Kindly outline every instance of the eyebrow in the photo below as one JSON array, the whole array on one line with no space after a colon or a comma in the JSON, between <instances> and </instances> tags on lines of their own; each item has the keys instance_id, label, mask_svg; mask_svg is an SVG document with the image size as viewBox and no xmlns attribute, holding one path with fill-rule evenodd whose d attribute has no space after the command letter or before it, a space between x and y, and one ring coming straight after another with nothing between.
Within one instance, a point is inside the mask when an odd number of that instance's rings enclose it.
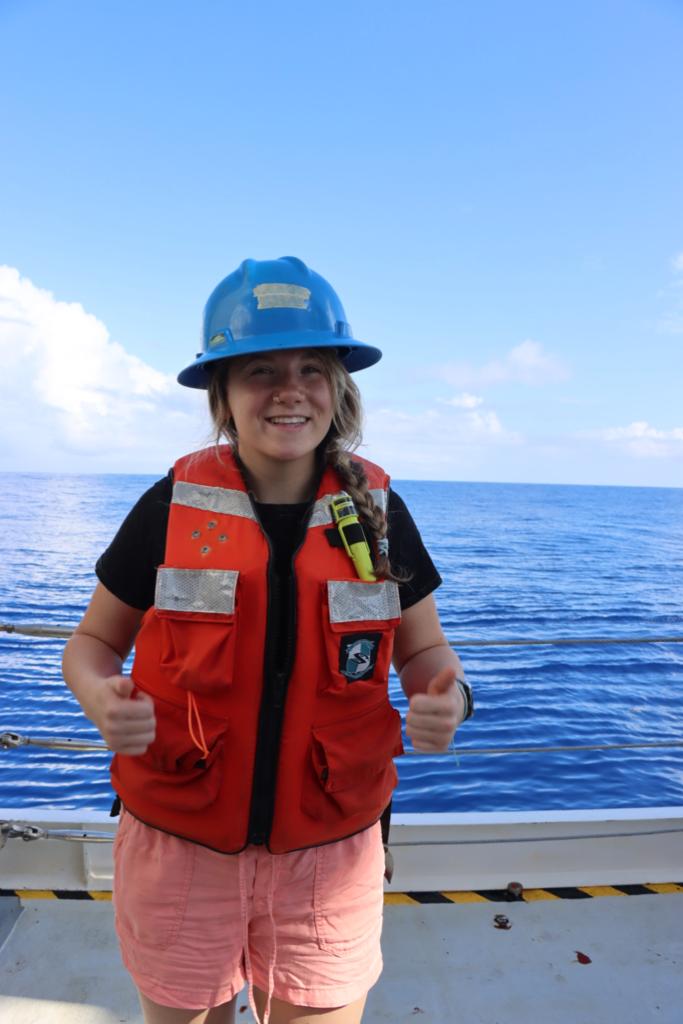
<instances>
[{"instance_id":1,"label":"eyebrow","mask_svg":"<svg viewBox=\"0 0 683 1024\"><path fill-rule=\"evenodd\" d=\"M276 361L274 353L270 352L250 355L244 357L245 361L242 365L245 369L254 363L263 362L268 362L272 363ZM299 358L301 362L316 361L322 365L323 359L318 352L307 353L304 349ZM280 350L284 352L289 350Z\"/></svg>"},{"instance_id":2,"label":"eyebrow","mask_svg":"<svg viewBox=\"0 0 683 1024\"><path fill-rule=\"evenodd\" d=\"M255 363L262 362L266 362L273 361L268 358L268 353L261 354L256 354L246 357L245 358L245 362L242 364L244 369Z\"/></svg>"}]
</instances>

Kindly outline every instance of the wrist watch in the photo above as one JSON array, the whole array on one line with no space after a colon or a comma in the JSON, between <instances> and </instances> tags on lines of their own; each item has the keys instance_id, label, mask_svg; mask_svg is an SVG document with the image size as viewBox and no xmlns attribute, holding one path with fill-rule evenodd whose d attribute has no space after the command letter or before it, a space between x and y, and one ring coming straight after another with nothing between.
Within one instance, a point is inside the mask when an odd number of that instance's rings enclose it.
<instances>
[{"instance_id":1,"label":"wrist watch","mask_svg":"<svg viewBox=\"0 0 683 1024\"><path fill-rule=\"evenodd\" d=\"M456 678L455 682L463 697L465 712L462 721L469 719L474 714L474 705L471 686L463 679Z\"/></svg>"}]
</instances>

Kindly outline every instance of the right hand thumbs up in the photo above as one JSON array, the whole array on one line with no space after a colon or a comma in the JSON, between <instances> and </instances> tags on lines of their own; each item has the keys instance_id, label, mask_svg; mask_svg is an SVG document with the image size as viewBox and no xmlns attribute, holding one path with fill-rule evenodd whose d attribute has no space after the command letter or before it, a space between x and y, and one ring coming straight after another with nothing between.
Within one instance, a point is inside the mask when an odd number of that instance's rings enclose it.
<instances>
[{"instance_id":1,"label":"right hand thumbs up","mask_svg":"<svg viewBox=\"0 0 683 1024\"><path fill-rule=\"evenodd\" d=\"M135 685L131 677L125 676L115 676L111 678L111 688L119 697L129 699L135 690Z\"/></svg>"},{"instance_id":2,"label":"right hand thumbs up","mask_svg":"<svg viewBox=\"0 0 683 1024\"><path fill-rule=\"evenodd\" d=\"M155 737L156 725L153 700L147 695L136 689L134 681L129 676L117 675L103 679L99 696L97 719L95 723L110 749L117 753L136 756L144 753Z\"/></svg>"}]
</instances>

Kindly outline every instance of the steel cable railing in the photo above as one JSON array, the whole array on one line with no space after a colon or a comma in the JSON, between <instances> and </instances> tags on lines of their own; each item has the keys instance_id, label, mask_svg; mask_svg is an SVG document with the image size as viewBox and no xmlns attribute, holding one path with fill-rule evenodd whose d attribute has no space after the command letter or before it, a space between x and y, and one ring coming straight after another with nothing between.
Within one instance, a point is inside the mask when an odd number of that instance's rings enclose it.
<instances>
[{"instance_id":1,"label":"steel cable railing","mask_svg":"<svg viewBox=\"0 0 683 1024\"><path fill-rule=\"evenodd\" d=\"M638 838L683 833L683 828L650 829L623 832L597 832L560 835L523 836L462 839L446 839L392 840L390 844L391 848L408 847L516 844L602 839ZM27 842L43 839L55 839L74 842L90 842L105 843L114 841L115 832L100 832L83 829L51 829L27 823L0 820L0 851L8 839L20 839Z\"/></svg>"},{"instance_id":2,"label":"steel cable railing","mask_svg":"<svg viewBox=\"0 0 683 1024\"><path fill-rule=\"evenodd\" d=\"M543 645L558 646L638 644L659 643L683 643L683 636L624 637L592 637L522 638L476 639L460 638L456 640L450 639L449 643L453 647L533 646ZM0 633L15 634L48 638L67 639L74 632L74 627L49 624L45 625L38 623L0 623Z\"/></svg>"},{"instance_id":3,"label":"steel cable railing","mask_svg":"<svg viewBox=\"0 0 683 1024\"><path fill-rule=\"evenodd\" d=\"M595 744L486 748L462 748L434 754L427 754L413 750L405 751L410 755L425 757L436 757L454 753L458 756L495 756L517 754L562 753L581 751L593 751L682 748L683 741L672 740L636 743ZM477 640L465 638L448 642L454 647L531 646L623 645L662 643L683 643L683 636L666 636L632 637L532 638ZM14 732L0 733L0 748L9 749L27 745L66 750L91 751L104 751L108 749L104 742L66 737L62 738L46 737L26 737ZM16 634L49 638L66 639L73 633L73 627L38 624L0 623L0 633Z\"/></svg>"},{"instance_id":4,"label":"steel cable railing","mask_svg":"<svg viewBox=\"0 0 683 1024\"><path fill-rule=\"evenodd\" d=\"M683 748L683 740L666 740L637 743L593 744L518 747L484 748L452 748L444 752L427 753L410 749L404 754L423 757L441 757L455 754L458 758L462 756L471 755L489 756L494 755L552 753L583 751ZM25 746L35 746L52 750L95 751L105 752L110 748L102 741L80 739L73 737L28 737L12 731L0 733L0 749L14 749Z\"/></svg>"}]
</instances>

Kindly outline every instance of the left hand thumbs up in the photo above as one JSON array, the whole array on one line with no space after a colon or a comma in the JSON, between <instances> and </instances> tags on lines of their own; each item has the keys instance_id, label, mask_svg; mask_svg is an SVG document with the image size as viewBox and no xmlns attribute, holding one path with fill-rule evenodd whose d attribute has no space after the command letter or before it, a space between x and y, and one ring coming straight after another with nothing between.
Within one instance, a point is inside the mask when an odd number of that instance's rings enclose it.
<instances>
[{"instance_id":1,"label":"left hand thumbs up","mask_svg":"<svg viewBox=\"0 0 683 1024\"><path fill-rule=\"evenodd\" d=\"M447 750L459 722L457 690L455 684L456 672L453 666L445 666L430 679L425 692L416 694L410 699L409 710L406 719L406 731L416 749L425 752L442 752Z\"/></svg>"},{"instance_id":2,"label":"left hand thumbs up","mask_svg":"<svg viewBox=\"0 0 683 1024\"><path fill-rule=\"evenodd\" d=\"M456 676L455 670L451 666L446 666L433 676L428 685L427 694L431 696L436 696L447 693L452 689Z\"/></svg>"}]
</instances>

